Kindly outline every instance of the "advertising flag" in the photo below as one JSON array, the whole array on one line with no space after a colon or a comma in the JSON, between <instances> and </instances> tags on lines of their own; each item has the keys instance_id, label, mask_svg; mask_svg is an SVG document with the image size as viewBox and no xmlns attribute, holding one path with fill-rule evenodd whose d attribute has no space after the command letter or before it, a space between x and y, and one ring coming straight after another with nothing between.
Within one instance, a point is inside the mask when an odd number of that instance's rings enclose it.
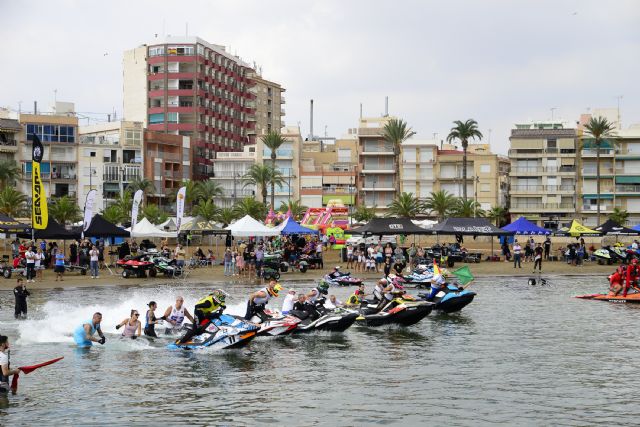
<instances>
[{"instance_id":1,"label":"advertising flag","mask_svg":"<svg viewBox=\"0 0 640 427\"><path fill-rule=\"evenodd\" d=\"M97 194L97 190L93 189L88 192L86 197L84 210L83 233L88 229L91 223L93 216L95 198Z\"/></svg>"},{"instance_id":2,"label":"advertising flag","mask_svg":"<svg viewBox=\"0 0 640 427\"><path fill-rule=\"evenodd\" d=\"M44 187L41 176L40 167L44 152L44 148L37 135L33 134L32 155L32 229L46 229L48 224L48 215L47 200Z\"/></svg>"},{"instance_id":3,"label":"advertising flag","mask_svg":"<svg viewBox=\"0 0 640 427\"><path fill-rule=\"evenodd\" d=\"M137 190L133 198L131 214L131 229L133 232L133 229L137 223L137 220L139 209L140 204L142 200L143 195L143 191L141 190Z\"/></svg>"},{"instance_id":4,"label":"advertising flag","mask_svg":"<svg viewBox=\"0 0 640 427\"><path fill-rule=\"evenodd\" d=\"M176 222L177 230L179 231L181 226L182 220L184 216L184 206L186 195L186 187L182 186L179 190L177 194L176 203Z\"/></svg>"}]
</instances>

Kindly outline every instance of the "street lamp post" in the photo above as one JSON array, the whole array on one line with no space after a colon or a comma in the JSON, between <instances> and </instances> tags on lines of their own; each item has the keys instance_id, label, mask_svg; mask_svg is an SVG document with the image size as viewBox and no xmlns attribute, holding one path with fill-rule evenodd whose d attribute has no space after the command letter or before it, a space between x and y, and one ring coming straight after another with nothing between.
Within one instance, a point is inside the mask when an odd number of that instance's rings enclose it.
<instances>
[{"instance_id":1,"label":"street lamp post","mask_svg":"<svg viewBox=\"0 0 640 427\"><path fill-rule=\"evenodd\" d=\"M373 205L375 210L377 200L376 189L375 189L377 181L377 177L375 176L374 176L372 181L373 187Z\"/></svg>"},{"instance_id":2,"label":"street lamp post","mask_svg":"<svg viewBox=\"0 0 640 427\"><path fill-rule=\"evenodd\" d=\"M474 218L477 217L477 207L478 203L477 198L478 198L477 189L480 178L476 175L474 178Z\"/></svg>"}]
</instances>

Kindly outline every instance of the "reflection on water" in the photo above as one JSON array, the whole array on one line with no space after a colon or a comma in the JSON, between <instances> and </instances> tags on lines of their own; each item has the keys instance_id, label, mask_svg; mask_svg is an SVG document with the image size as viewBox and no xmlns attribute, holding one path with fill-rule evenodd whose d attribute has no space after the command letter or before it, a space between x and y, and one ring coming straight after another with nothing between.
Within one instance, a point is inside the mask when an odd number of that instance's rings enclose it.
<instances>
[{"instance_id":1,"label":"reflection on water","mask_svg":"<svg viewBox=\"0 0 640 427\"><path fill-rule=\"evenodd\" d=\"M134 307L142 312L150 299L158 301L160 313L179 295L184 296L189 307L214 285L161 284L154 288L81 289L37 291L30 306L31 321L15 322L7 309L0 311L1 331L15 338L11 362L17 367L65 355L65 360L22 378L18 396L0 396L0 415L10 424L112 424L188 423L193 424L307 424L346 425L395 423L444 425L513 424L542 424L615 425L636 423L628 397L635 393L636 382L633 374L619 375L620 369L636 359L640 347L633 324L638 307L578 300L572 295L596 292L604 287L598 279L553 278L551 287L528 286L524 279L507 278L498 280L478 280L474 285L477 299L460 313L448 314L434 313L412 327L387 326L378 328L355 325L344 333L316 333L277 337L258 337L246 347L228 351L169 351L164 347L172 338L122 340L114 328ZM107 337L106 345L78 351L71 342L71 331L98 309L104 314L103 329ZM242 315L250 288L237 282L229 286L230 311ZM352 289L336 288L334 294L345 300ZM0 294L1 301L8 301L11 294Z\"/></svg>"}]
</instances>

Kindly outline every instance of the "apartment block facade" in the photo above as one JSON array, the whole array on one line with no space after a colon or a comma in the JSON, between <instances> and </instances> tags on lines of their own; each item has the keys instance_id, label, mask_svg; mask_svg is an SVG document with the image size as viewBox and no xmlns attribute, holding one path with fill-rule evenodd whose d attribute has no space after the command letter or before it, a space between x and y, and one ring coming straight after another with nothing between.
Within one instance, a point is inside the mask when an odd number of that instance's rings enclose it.
<instances>
[{"instance_id":1,"label":"apartment block facade","mask_svg":"<svg viewBox=\"0 0 640 427\"><path fill-rule=\"evenodd\" d=\"M579 180L578 159L576 155L578 147L578 131L564 122L541 121L537 122L515 124L515 128L511 130L509 155L510 163L510 211L513 218L524 216L540 225L550 228L565 225L575 218L580 210L580 202L577 193L577 187Z\"/></svg>"},{"instance_id":2,"label":"apartment block facade","mask_svg":"<svg viewBox=\"0 0 640 427\"><path fill-rule=\"evenodd\" d=\"M143 150L144 154L143 165L143 176L154 183L155 192L147 197L147 203L153 203L172 211L175 207L175 195L184 180L189 180L193 179L191 166L193 153L191 149L189 136L167 134L160 132L145 130L143 136Z\"/></svg>"},{"instance_id":3,"label":"apartment block facade","mask_svg":"<svg viewBox=\"0 0 640 427\"><path fill-rule=\"evenodd\" d=\"M196 37L167 37L124 53L124 115L126 120L142 121L148 130L191 137L194 153L193 175L197 179L207 179L213 170L212 165L217 151L236 151L249 141L249 132L255 129L255 107L250 106L250 102L255 102L256 95L249 90L255 83L248 77L253 71L249 65L227 52L223 46L214 45Z\"/></svg>"},{"instance_id":4,"label":"apartment block facade","mask_svg":"<svg viewBox=\"0 0 640 427\"><path fill-rule=\"evenodd\" d=\"M118 121L79 127L78 164L78 200L82 207L91 188L97 190L95 205L96 209L102 210L115 202L128 186L130 182L142 178L143 174L143 135L144 131L141 122L134 122Z\"/></svg>"},{"instance_id":5,"label":"apartment block facade","mask_svg":"<svg viewBox=\"0 0 640 427\"><path fill-rule=\"evenodd\" d=\"M284 95L285 89L279 84L265 79L255 73L251 73L250 77L254 84L249 90L256 96L255 100L249 102L249 106L255 107L255 112L253 116L255 119L255 127L248 132L249 137L249 141L254 142L268 133L272 131L280 131L284 126L283 118L285 114L284 106L285 100Z\"/></svg>"},{"instance_id":6,"label":"apartment block facade","mask_svg":"<svg viewBox=\"0 0 640 427\"><path fill-rule=\"evenodd\" d=\"M16 119L9 118L8 112L5 114L0 114L0 161L17 161L18 141L21 136L22 128L19 121ZM0 113L4 113L1 110Z\"/></svg>"},{"instance_id":7,"label":"apartment block facade","mask_svg":"<svg viewBox=\"0 0 640 427\"><path fill-rule=\"evenodd\" d=\"M436 187L435 169L438 150L436 140L420 140L415 138L411 138L403 143L401 147L401 166L400 171L401 187L401 191L414 194L414 196L422 200L427 199Z\"/></svg>"},{"instance_id":8,"label":"apartment block facade","mask_svg":"<svg viewBox=\"0 0 640 427\"><path fill-rule=\"evenodd\" d=\"M247 185L243 178L251 166L255 164L257 155L255 144L243 146L243 151L237 152L220 152L216 153L216 159L213 165L214 169L212 177L210 179L220 185L223 191L222 195L214 199L216 205L223 208L227 207L231 207L237 202L244 198L249 197L255 198L257 194L256 185Z\"/></svg>"},{"instance_id":9,"label":"apartment block facade","mask_svg":"<svg viewBox=\"0 0 640 427\"><path fill-rule=\"evenodd\" d=\"M395 197L395 183L397 179L394 162L395 155L393 145L386 141L383 136L383 129L385 125L392 117L387 116L374 118L361 118L357 130L358 164L359 176L357 182L359 204L369 207L375 207L383 212Z\"/></svg>"},{"instance_id":10,"label":"apartment block facade","mask_svg":"<svg viewBox=\"0 0 640 427\"><path fill-rule=\"evenodd\" d=\"M300 196L299 188L300 172L300 159L302 140L299 127L292 127L281 128L281 135L286 141L276 152L276 159L275 166L281 173L283 177L283 185L275 185L275 204L274 209L278 209L283 202L286 203L290 200L298 200ZM256 143L256 163L261 164L267 164L271 165L271 150L264 145L259 137ZM261 190L258 187L257 192L257 197L262 198ZM270 203L270 192L268 202Z\"/></svg>"}]
</instances>

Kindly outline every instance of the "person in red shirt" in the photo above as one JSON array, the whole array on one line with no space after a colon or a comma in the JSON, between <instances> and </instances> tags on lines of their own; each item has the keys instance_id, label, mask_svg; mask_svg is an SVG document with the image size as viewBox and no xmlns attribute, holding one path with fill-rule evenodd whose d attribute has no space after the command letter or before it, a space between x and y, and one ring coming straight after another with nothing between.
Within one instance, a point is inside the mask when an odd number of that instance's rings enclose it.
<instances>
[{"instance_id":1,"label":"person in red shirt","mask_svg":"<svg viewBox=\"0 0 640 427\"><path fill-rule=\"evenodd\" d=\"M613 273L613 274L609 276L610 285L610 289L609 296L616 296L622 291L623 287L623 281L624 281L622 273L620 268Z\"/></svg>"},{"instance_id":2,"label":"person in red shirt","mask_svg":"<svg viewBox=\"0 0 640 427\"><path fill-rule=\"evenodd\" d=\"M628 290L632 287L638 290L638 277L640 273L640 267L638 264L638 260L634 258L631 262L631 264L627 266L626 271L626 275L623 296L627 296Z\"/></svg>"}]
</instances>

